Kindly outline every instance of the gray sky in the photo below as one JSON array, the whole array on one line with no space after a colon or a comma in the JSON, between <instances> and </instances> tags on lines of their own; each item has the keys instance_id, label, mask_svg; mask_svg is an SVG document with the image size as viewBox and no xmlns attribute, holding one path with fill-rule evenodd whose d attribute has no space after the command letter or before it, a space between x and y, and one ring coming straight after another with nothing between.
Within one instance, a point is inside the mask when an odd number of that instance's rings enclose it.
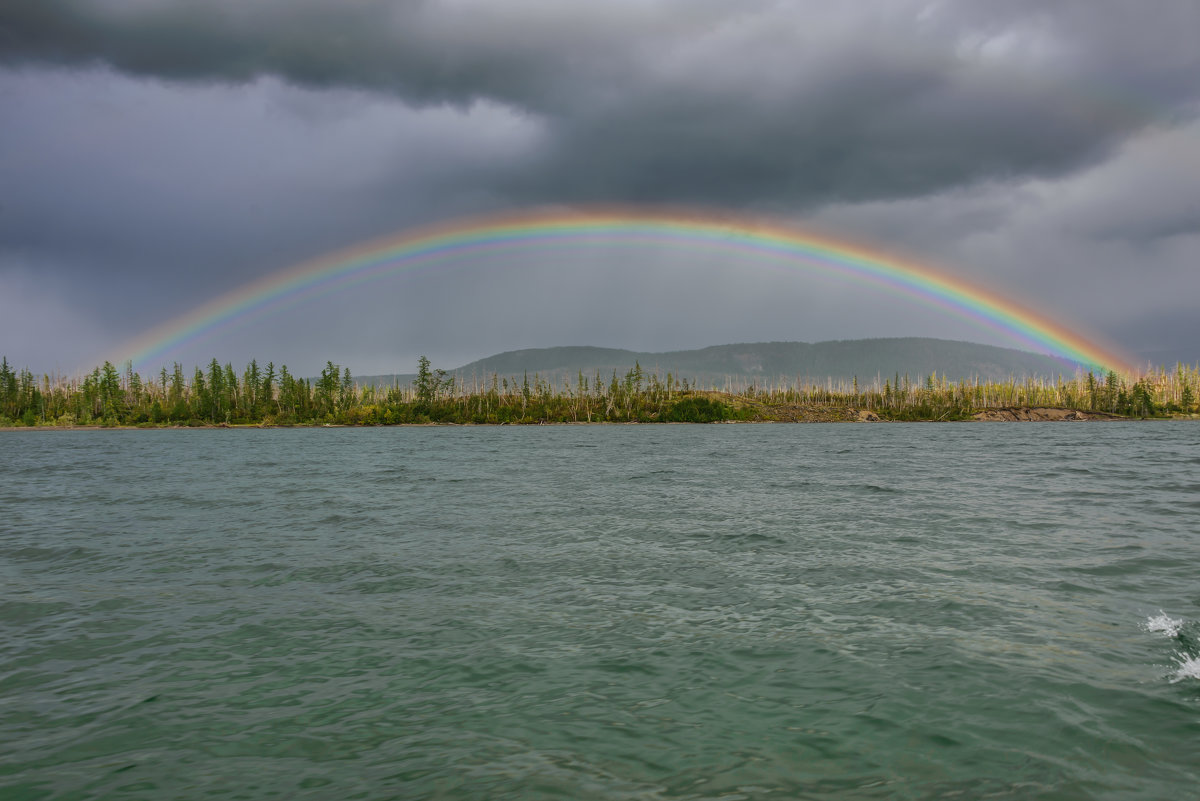
<instances>
[{"instance_id":1,"label":"gray sky","mask_svg":"<svg viewBox=\"0 0 1200 801\"><path fill-rule=\"evenodd\" d=\"M0 354L37 371L88 369L120 343L254 279L356 242L459 216L543 206L568 209L598 203L670 204L769 217L980 281L1154 362L1200 361L1200 8L1193 0L828 3L616 0L588 5L551 0L5 0L0 15ZM825 277L714 254L650 248L529 254L459 262L422 274L385 279L242 321L165 356L185 363L273 359L307 375L331 359L360 374L411 370L421 353L448 367L502 350L571 344L668 350L734 342L923 335L1014 345L1013 341L911 300Z\"/></svg>"}]
</instances>

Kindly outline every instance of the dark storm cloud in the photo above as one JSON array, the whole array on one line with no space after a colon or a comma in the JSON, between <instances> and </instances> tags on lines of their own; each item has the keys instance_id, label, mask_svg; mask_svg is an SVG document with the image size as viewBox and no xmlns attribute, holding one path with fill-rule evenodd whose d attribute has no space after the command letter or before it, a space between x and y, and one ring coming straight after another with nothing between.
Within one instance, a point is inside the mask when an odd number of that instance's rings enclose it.
<instances>
[{"instance_id":1,"label":"dark storm cloud","mask_svg":"<svg viewBox=\"0 0 1200 801\"><path fill-rule=\"evenodd\" d=\"M1147 352L1167 337L1190 335L1186 301L1196 295L1200 81L1200 6L1193 2L878 2L834 3L614 0L596 5L549 0L388 2L349 0L0 0L0 351L64 367L75 343L111 344L258 277L314 255L425 222L531 204L670 202L761 211L957 270L1086 321ZM408 370L420 351L462 362L497 350L577 342L655 350L745 339L818 339L917 334L968 337L973 329L812 279L767 290L763 274L715 263L698 270L692 256L642 253L627 275L610 263L521 265L525 280L486 282L468 269L325 300L320 312L299 306L211 345L226 358L274 353L317 370L325 359L366 358L381 373L393 359ZM653 273L664 282L647 306L630 306L628 286L646 287ZM560 301L574 292L586 296L593 320ZM447 308L461 323L446 331Z\"/></svg>"},{"instance_id":2,"label":"dark storm cloud","mask_svg":"<svg viewBox=\"0 0 1200 801\"><path fill-rule=\"evenodd\" d=\"M1200 27L1200 8L1191 2L1157 3L1149 14L1124 3L857 3L848 8L798 3L617 2L589 7L559 3L488 3L159 0L11 0L0 13L0 49L8 63L106 64L129 73L195 81L242 82L267 74L307 87L349 87L390 94L414 106L492 101L539 121L547 135L537 158L493 163L470 178L515 201L675 201L714 204L793 205L919 195L987 179L1062 174L1104 157L1115 144L1142 127L1179 114L1196 98L1200 56L1191 35Z\"/></svg>"},{"instance_id":3,"label":"dark storm cloud","mask_svg":"<svg viewBox=\"0 0 1200 801\"><path fill-rule=\"evenodd\" d=\"M242 83L264 74L277 75L295 83L321 87L353 87L392 92L416 103L465 102L485 97L519 99L523 105L547 93L549 85L563 80L562 63L555 63L560 31L534 17L497 13L492 4L477 5L333 0L267 0L251 3L216 0L111 0L13 0L0 11L0 39L8 63L31 61L66 64L105 63L125 72L168 78ZM591 38L589 58L598 56L600 31L581 29L588 15L585 11L570 20L557 20L573 29L572 45Z\"/></svg>"},{"instance_id":4,"label":"dark storm cloud","mask_svg":"<svg viewBox=\"0 0 1200 801\"><path fill-rule=\"evenodd\" d=\"M104 275L102 291L140 291L165 282L176 289L209 292L317 253L418 221L461 213L461 202L444 184L495 159L507 160L530 134L522 120L501 109L480 105L467 109L440 108L417 112L395 103L348 92L306 92L264 78L232 90L227 87L128 80L104 71L0 72L0 97L12 116L0 130L0 252L21 253L23 262L55 263L60 271L85 274L77 286L84 296L98 292L92 281Z\"/></svg>"}]
</instances>

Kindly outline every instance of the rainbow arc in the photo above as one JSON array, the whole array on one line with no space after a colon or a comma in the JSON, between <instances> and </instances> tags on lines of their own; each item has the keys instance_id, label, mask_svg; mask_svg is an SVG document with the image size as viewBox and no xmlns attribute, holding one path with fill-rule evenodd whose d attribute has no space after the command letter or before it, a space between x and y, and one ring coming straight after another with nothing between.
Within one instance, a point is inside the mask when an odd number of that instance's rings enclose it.
<instances>
[{"instance_id":1,"label":"rainbow arc","mask_svg":"<svg viewBox=\"0 0 1200 801\"><path fill-rule=\"evenodd\" d=\"M797 270L837 275L913 298L1003 334L1016 344L1092 369L1129 371L1131 362L1115 348L998 293L935 269L848 243L809 234L784 225L757 220L688 212L635 209L595 209L582 212L538 211L474 219L409 231L363 244L278 271L211 300L144 333L123 347L118 358L144 367L175 349L281 305L350 285L466 257L549 246L593 247L598 245L650 243L702 248L758 257L767 256Z\"/></svg>"}]
</instances>

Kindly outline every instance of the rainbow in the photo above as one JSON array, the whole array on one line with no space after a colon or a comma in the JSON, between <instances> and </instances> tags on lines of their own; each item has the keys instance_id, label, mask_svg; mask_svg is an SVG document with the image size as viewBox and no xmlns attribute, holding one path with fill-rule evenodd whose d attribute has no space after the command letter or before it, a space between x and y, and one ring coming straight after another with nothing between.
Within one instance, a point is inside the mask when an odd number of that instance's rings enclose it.
<instances>
[{"instance_id":1,"label":"rainbow","mask_svg":"<svg viewBox=\"0 0 1200 801\"><path fill-rule=\"evenodd\" d=\"M611 244L666 244L774 258L786 266L837 275L906 295L1000 333L1030 349L1090 368L1127 372L1131 362L1119 352L995 292L923 265L895 258L851 244L809 234L783 224L696 212L635 209L593 209L581 212L537 211L472 219L399 233L275 272L211 300L184 315L143 333L121 349L118 361L145 367L174 349L240 321L333 289L464 257L548 246L580 247Z\"/></svg>"}]
</instances>

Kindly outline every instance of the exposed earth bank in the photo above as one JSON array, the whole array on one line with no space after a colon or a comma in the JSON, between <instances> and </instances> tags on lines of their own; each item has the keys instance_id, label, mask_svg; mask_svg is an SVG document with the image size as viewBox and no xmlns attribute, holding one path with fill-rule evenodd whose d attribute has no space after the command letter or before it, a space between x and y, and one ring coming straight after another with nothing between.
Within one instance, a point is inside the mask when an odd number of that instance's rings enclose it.
<instances>
[{"instance_id":1,"label":"exposed earth bank","mask_svg":"<svg viewBox=\"0 0 1200 801\"><path fill-rule=\"evenodd\" d=\"M1048 407L1039 407L1019 406L983 410L973 415L973 420L986 421L1098 421L1128 419L1108 413Z\"/></svg>"},{"instance_id":2,"label":"exposed earth bank","mask_svg":"<svg viewBox=\"0 0 1200 801\"><path fill-rule=\"evenodd\" d=\"M889 412L836 404L770 403L713 391L700 394L744 414L742 420L756 422L887 422L895 418ZM1129 419L1112 413L1043 406L1010 406L982 410L966 415L948 413L939 417L932 414L924 418L905 417L901 419L932 422L943 421L1097 421Z\"/></svg>"},{"instance_id":3,"label":"exposed earth bank","mask_svg":"<svg viewBox=\"0 0 1200 801\"><path fill-rule=\"evenodd\" d=\"M723 400L735 409L748 409L752 412L749 416L741 418L741 422L770 422L793 423L818 422L888 422L889 420L875 411L847 406L810 404L766 404L738 399L713 392L707 394ZM1039 421L1061 421L1066 422L1126 420L1131 419L1108 413L1051 407L1014 406L983 410L957 420L990 422ZM23 431L102 430L150 428L180 428L185 426L121 426L105 427L93 425L73 426L0 427L0 431ZM256 424L212 424L192 427L198 428L243 428L276 427ZM455 423L424 423L407 425L459 425ZM296 427L331 427L319 424ZM948 419L943 417L924 421L935 422ZM564 424L587 425L581 421Z\"/></svg>"}]
</instances>

